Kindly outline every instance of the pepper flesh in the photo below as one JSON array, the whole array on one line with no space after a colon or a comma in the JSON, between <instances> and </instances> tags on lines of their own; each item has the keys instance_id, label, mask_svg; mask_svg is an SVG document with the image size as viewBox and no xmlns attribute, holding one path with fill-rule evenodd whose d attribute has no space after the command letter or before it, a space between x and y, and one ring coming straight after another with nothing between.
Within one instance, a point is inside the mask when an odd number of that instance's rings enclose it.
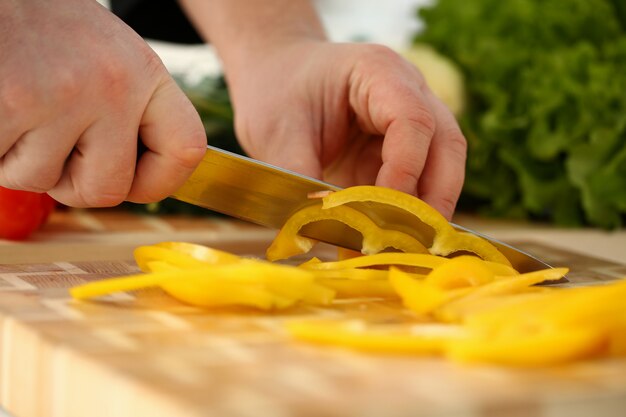
<instances>
[{"instance_id":1,"label":"pepper flesh","mask_svg":"<svg viewBox=\"0 0 626 417\"><path fill-rule=\"evenodd\" d=\"M346 206L352 207L366 214L380 227L386 230L398 230L413 236L421 242L434 255L447 256L457 252L471 252L486 260L504 264L510 266L508 259L486 240L474 235L456 231L442 215L429 205L418 198L399 191L387 188L372 186L355 186L331 193L323 198L323 208L328 209Z\"/></svg>"},{"instance_id":2,"label":"pepper flesh","mask_svg":"<svg viewBox=\"0 0 626 417\"><path fill-rule=\"evenodd\" d=\"M334 291L316 283L314 274L302 268L273 264L264 261L239 258L235 255L206 248L207 250L185 244L169 243L160 245L140 247L135 251L136 261L149 273L137 276L130 276L98 281L75 287L70 290L72 296L79 299L90 298L115 292L128 291L158 286L177 299L192 305L204 307L211 307L233 305L246 305L263 309L286 308L300 301L318 304L329 304L334 297Z\"/></svg>"},{"instance_id":3,"label":"pepper flesh","mask_svg":"<svg viewBox=\"0 0 626 417\"><path fill-rule=\"evenodd\" d=\"M567 271L566 267L520 274L491 251L490 244L475 236L457 232L436 212L410 196L376 188L356 187L323 196L325 208L318 205L296 215L291 228L276 245L278 255L303 252L313 241L297 235L301 228L314 221L339 221L361 233L365 252L372 253L389 247L410 252L414 246L424 253L386 252L363 256L344 250L346 260L323 262L315 258L297 267L244 258L199 245L181 242L169 242L138 248L135 253L137 263L146 274L95 282L70 289L74 297L83 299L119 291L128 291L157 286L183 302L202 307L241 305L268 310L287 308L299 303L330 305L335 297L386 297L385 305L393 305L398 297L410 311L402 312L402 322L412 314L418 316L413 326L377 323L298 321L289 323L287 329L297 339L358 349L391 353L438 354L459 362L487 362L520 366L542 366L602 355L626 355L626 281L589 288L551 288L533 286L538 283L560 279ZM483 259L471 256L445 257L467 251L475 253ZM430 333L434 321L440 332ZM414 232L406 225L424 228ZM375 217L381 205L383 215Z\"/></svg>"},{"instance_id":4,"label":"pepper flesh","mask_svg":"<svg viewBox=\"0 0 626 417\"><path fill-rule=\"evenodd\" d=\"M267 259L271 261L279 260L306 253L313 247L316 241L298 234L303 227L311 223L330 220L341 222L362 235L362 252L368 254L376 253L388 248L394 248L405 252L418 253L427 253L426 248L416 239L404 233L397 231L384 231L365 215L348 207L338 207L330 209L322 209L321 203L308 206L298 211L288 219L266 252Z\"/></svg>"},{"instance_id":5,"label":"pepper flesh","mask_svg":"<svg viewBox=\"0 0 626 417\"><path fill-rule=\"evenodd\" d=\"M447 343L458 338L458 330L450 326L445 333L437 332L433 335L426 332L419 334L411 334L410 329L375 329L360 321L334 321L305 320L291 322L286 325L287 329L294 337L311 342L346 347L360 350L399 354L422 354L431 355L443 352Z\"/></svg>"}]
</instances>

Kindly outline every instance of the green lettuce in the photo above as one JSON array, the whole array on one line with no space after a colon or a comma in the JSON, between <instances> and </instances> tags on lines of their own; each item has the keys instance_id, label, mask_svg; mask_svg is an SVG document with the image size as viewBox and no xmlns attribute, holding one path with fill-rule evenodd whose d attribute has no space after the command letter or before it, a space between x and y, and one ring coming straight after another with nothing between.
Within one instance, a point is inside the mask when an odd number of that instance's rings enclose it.
<instances>
[{"instance_id":1,"label":"green lettuce","mask_svg":"<svg viewBox=\"0 0 626 417\"><path fill-rule=\"evenodd\" d=\"M420 10L419 15L425 24L424 30L416 36L416 41L430 44L460 66L466 78L468 109L460 120L469 144L467 177L459 207L502 216L527 217L546 220L562 225L594 225L606 228L622 227L626 216L626 3L622 0L439 0L431 6Z\"/></svg>"}]
</instances>

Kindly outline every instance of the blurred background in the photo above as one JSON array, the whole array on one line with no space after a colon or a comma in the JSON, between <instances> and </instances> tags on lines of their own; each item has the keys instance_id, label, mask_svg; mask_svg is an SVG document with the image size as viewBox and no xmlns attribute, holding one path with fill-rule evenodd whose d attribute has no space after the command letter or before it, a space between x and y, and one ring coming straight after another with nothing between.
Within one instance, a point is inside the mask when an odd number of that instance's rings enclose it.
<instances>
[{"instance_id":1,"label":"blurred background","mask_svg":"<svg viewBox=\"0 0 626 417\"><path fill-rule=\"evenodd\" d=\"M456 115L468 140L469 148L466 182L458 210L482 215L545 222L568 227L592 226L608 229L622 228L626 217L626 37L626 2L622 0L476 0L436 0L428 1L394 0L316 0L316 4L331 40L381 43L392 47L421 69L429 84ZM232 116L227 87L222 79L219 60L210 46L180 46L154 41L149 41L193 101L202 116L212 144L239 152L232 129ZM167 202L144 208L156 212L185 210L175 203Z\"/></svg>"}]
</instances>

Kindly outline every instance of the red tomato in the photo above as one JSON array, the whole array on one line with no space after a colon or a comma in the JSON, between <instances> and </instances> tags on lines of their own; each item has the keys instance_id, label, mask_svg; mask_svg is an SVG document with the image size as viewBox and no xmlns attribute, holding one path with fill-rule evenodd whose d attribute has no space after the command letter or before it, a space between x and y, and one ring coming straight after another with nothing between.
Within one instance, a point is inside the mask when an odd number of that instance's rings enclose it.
<instances>
[{"instance_id":1,"label":"red tomato","mask_svg":"<svg viewBox=\"0 0 626 417\"><path fill-rule=\"evenodd\" d=\"M25 239L33 232L43 225L56 205L56 201L46 194L14 190L0 187L0 238L15 240L20 240Z\"/></svg>"}]
</instances>

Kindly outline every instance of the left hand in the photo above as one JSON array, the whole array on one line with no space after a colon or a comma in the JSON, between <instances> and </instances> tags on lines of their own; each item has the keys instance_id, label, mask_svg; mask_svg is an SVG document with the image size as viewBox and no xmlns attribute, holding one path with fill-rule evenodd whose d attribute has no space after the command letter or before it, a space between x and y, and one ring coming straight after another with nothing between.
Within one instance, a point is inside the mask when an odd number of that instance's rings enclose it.
<instances>
[{"instance_id":1,"label":"left hand","mask_svg":"<svg viewBox=\"0 0 626 417\"><path fill-rule=\"evenodd\" d=\"M242 146L253 157L343 186L372 183L398 189L420 197L448 218L452 216L464 178L466 147L465 140L453 116L428 88L418 69L384 46L361 44L336 44L327 42L322 25L311 0L268 0L261 2L253 0L179 0L198 30L215 46L222 61L234 105L236 133Z\"/></svg>"},{"instance_id":2,"label":"left hand","mask_svg":"<svg viewBox=\"0 0 626 417\"><path fill-rule=\"evenodd\" d=\"M463 184L466 152L466 142L453 115L429 89L419 71L397 54L384 46L361 44L338 44L308 39L281 45L248 56L248 65L241 67L243 71L231 72L229 79L234 106L237 135L242 146L250 155L261 160L342 186L373 184L397 189L418 196L437 209L449 219L452 215Z\"/></svg>"}]
</instances>

